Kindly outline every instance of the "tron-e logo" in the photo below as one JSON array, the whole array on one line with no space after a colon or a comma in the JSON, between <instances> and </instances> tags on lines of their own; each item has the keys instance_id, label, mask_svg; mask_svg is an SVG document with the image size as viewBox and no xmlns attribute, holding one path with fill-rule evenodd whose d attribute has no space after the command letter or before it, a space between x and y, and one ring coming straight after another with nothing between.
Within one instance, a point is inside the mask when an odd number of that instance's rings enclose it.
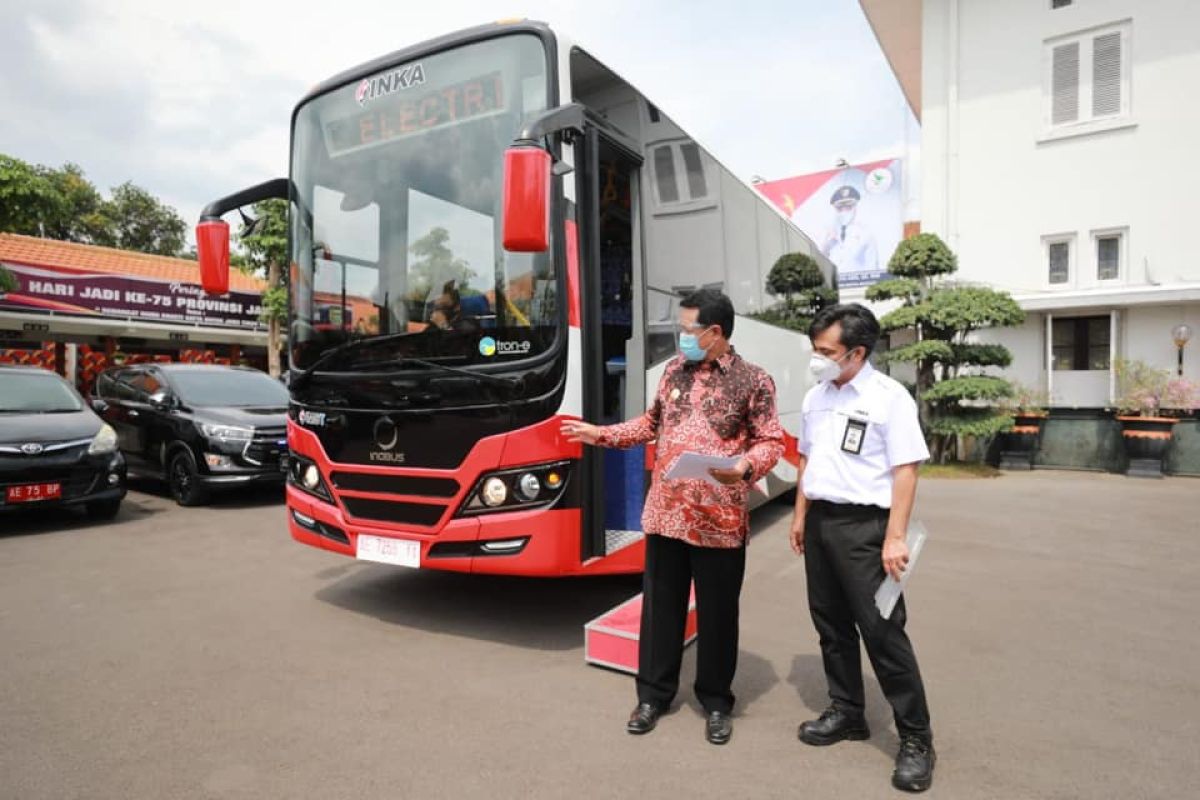
<instances>
[{"instance_id":1,"label":"tron-e logo","mask_svg":"<svg viewBox=\"0 0 1200 800\"><path fill-rule=\"evenodd\" d=\"M497 340L491 337L485 337L479 341L479 350L482 356L489 357L496 355L525 354L531 352L532 346L529 341Z\"/></svg>"}]
</instances>

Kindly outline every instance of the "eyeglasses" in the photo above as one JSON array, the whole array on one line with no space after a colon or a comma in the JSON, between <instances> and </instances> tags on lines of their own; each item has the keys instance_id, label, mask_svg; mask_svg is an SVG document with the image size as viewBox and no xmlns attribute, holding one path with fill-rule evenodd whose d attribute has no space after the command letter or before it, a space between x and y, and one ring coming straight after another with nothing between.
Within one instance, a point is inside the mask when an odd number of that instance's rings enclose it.
<instances>
[{"instance_id":1,"label":"eyeglasses","mask_svg":"<svg viewBox=\"0 0 1200 800\"><path fill-rule=\"evenodd\" d=\"M698 324L688 325L678 324L677 329L678 333L683 334L687 333L694 334L699 334L713 327L712 325L703 325L696 323Z\"/></svg>"}]
</instances>

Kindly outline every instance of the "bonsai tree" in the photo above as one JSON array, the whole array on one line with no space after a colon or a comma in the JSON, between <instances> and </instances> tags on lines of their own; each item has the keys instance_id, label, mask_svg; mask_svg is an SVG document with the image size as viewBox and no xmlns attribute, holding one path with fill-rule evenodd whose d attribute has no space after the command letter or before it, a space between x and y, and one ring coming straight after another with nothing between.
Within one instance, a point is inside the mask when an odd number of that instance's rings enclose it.
<instances>
[{"instance_id":1,"label":"bonsai tree","mask_svg":"<svg viewBox=\"0 0 1200 800\"><path fill-rule=\"evenodd\" d=\"M765 287L770 294L783 298L780 302L753 316L765 322L795 330L806 331L811 321L821 309L838 301L837 289L827 287L824 275L815 259L805 253L795 252L782 254L769 271Z\"/></svg>"},{"instance_id":2,"label":"bonsai tree","mask_svg":"<svg viewBox=\"0 0 1200 800\"><path fill-rule=\"evenodd\" d=\"M957 270L957 258L936 234L923 233L901 242L889 262L889 272L897 277L874 284L865 294L870 301L899 299L903 305L880 319L883 331L912 330L916 341L886 353L887 361L913 363L916 369L915 392L932 455L943 463L953 452L959 435L988 437L1012 427L1012 416L997 405L1013 394L1013 387L1006 379L983 372L986 367L1005 367L1011 363L1011 353L1003 346L972 341L972 334L980 329L1019 325L1025 314L1007 292L952 283L946 278Z\"/></svg>"}]
</instances>

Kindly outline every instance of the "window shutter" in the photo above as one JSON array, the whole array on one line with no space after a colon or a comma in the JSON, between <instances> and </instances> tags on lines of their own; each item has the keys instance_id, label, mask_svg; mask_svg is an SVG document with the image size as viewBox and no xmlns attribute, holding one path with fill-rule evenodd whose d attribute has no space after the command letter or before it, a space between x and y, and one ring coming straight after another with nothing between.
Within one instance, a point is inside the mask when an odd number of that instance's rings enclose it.
<instances>
[{"instance_id":1,"label":"window shutter","mask_svg":"<svg viewBox=\"0 0 1200 800\"><path fill-rule=\"evenodd\" d=\"M1080 45L1078 41L1053 47L1052 86L1052 101L1051 122L1055 125L1077 121L1079 117L1079 87Z\"/></svg>"},{"instance_id":2,"label":"window shutter","mask_svg":"<svg viewBox=\"0 0 1200 800\"><path fill-rule=\"evenodd\" d=\"M1122 101L1121 95L1122 53L1121 32L1117 31L1093 38L1093 116L1109 116L1121 113Z\"/></svg>"}]
</instances>

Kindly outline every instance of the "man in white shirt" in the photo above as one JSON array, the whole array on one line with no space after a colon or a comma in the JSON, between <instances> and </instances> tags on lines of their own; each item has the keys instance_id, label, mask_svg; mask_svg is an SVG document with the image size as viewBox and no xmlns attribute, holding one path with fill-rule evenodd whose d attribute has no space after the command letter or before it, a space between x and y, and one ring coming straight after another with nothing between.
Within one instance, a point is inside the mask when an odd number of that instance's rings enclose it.
<instances>
[{"instance_id":1,"label":"man in white shirt","mask_svg":"<svg viewBox=\"0 0 1200 800\"><path fill-rule=\"evenodd\" d=\"M918 466L929 456L913 399L901 384L874 369L867 361L881 332L873 313L859 304L829 307L817 315L808 331L814 348L810 369L819 382L805 395L796 511L790 534L794 551L805 556L809 610L819 637L832 705L817 719L801 724L798 737L807 744L824 745L868 738L859 642L861 636L880 686L892 707L901 743L891 783L902 790L923 791L931 785L935 757L925 692L913 648L905 631L906 611L902 597L888 620L881 617L874 604L874 594L887 574L898 580L909 562L906 533L916 491Z\"/></svg>"}]
</instances>

